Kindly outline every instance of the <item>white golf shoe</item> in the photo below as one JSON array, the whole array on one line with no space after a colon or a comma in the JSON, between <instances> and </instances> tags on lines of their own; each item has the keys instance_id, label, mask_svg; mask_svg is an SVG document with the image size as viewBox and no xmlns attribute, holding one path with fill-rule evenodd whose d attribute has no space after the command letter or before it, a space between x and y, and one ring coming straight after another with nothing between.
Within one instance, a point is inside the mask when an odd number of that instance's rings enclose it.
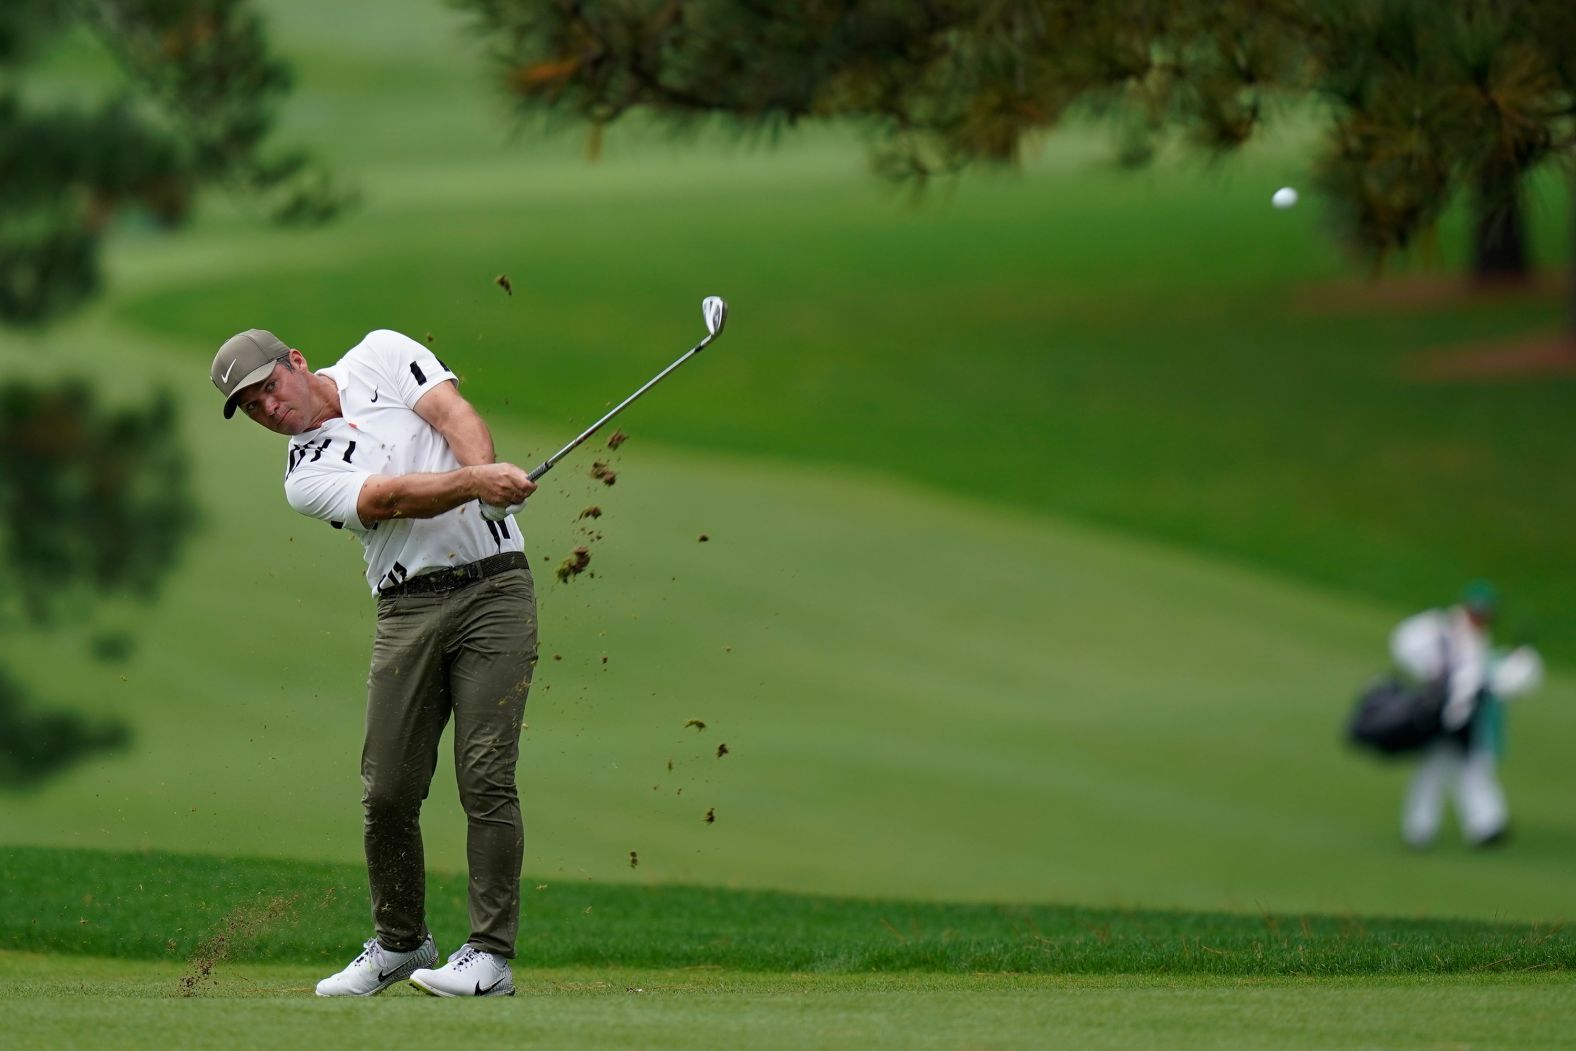
<instances>
[{"instance_id":1,"label":"white golf shoe","mask_svg":"<svg viewBox=\"0 0 1576 1051\"><path fill-rule=\"evenodd\" d=\"M410 983L427 994L441 997L480 996L515 996L509 962L505 957L485 952L466 944L450 956L447 963L441 968L416 970L410 977Z\"/></svg>"},{"instance_id":2,"label":"white golf shoe","mask_svg":"<svg viewBox=\"0 0 1576 1051\"><path fill-rule=\"evenodd\" d=\"M437 962L439 953L430 933L418 948L409 952L393 952L381 946L376 937L364 943L362 951L344 970L318 983L316 989L317 996L370 996L375 995L395 983L408 978L419 968L431 966Z\"/></svg>"}]
</instances>

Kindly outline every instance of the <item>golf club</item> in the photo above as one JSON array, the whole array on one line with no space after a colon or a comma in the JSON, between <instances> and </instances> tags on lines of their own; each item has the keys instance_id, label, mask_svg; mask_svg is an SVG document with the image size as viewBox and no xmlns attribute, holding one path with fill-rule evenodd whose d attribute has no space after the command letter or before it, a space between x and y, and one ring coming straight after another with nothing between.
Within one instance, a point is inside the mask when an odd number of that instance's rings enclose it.
<instances>
[{"instance_id":1,"label":"golf club","mask_svg":"<svg viewBox=\"0 0 1576 1051\"><path fill-rule=\"evenodd\" d=\"M578 446L629 405L690 358L702 350L721 334L726 321L728 306L721 297L711 296L703 300L702 309L708 333L701 341L625 399L588 428L529 473L531 481L537 481L567 454Z\"/></svg>"},{"instance_id":2,"label":"golf club","mask_svg":"<svg viewBox=\"0 0 1576 1051\"><path fill-rule=\"evenodd\" d=\"M702 311L708 333L701 341L638 389L571 441L530 472L529 477L534 482L542 477L566 455L573 450L634 401L689 359L701 351L722 333L727 317L728 305L721 297L709 296L702 301ZM523 502L513 507L506 508L483 504L482 512L485 518L496 521L508 514L516 513L524 506Z\"/></svg>"}]
</instances>

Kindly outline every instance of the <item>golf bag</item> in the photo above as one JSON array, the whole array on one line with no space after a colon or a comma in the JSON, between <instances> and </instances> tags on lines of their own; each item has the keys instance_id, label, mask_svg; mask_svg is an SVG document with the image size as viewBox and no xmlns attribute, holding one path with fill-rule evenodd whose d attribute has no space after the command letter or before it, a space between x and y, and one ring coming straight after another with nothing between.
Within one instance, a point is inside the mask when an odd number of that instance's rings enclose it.
<instances>
[{"instance_id":1,"label":"golf bag","mask_svg":"<svg viewBox=\"0 0 1576 1051\"><path fill-rule=\"evenodd\" d=\"M1448 680L1444 678L1425 684L1413 684L1393 675L1376 680L1360 693L1347 724L1347 737L1353 744L1388 756L1417 751L1442 734L1443 728L1441 717L1448 693Z\"/></svg>"}]
</instances>

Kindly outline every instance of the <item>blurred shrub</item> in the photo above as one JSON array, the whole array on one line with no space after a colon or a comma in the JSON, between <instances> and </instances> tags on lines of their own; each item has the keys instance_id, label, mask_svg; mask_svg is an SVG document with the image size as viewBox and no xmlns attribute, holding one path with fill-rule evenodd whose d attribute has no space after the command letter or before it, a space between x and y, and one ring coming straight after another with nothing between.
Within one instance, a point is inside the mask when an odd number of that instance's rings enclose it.
<instances>
[{"instance_id":1,"label":"blurred shrub","mask_svg":"<svg viewBox=\"0 0 1576 1051\"><path fill-rule=\"evenodd\" d=\"M52 775L95 753L124 749L131 739L129 726L121 719L90 719L72 711L32 711L21 691L10 679L0 673L0 789L18 790L34 787Z\"/></svg>"},{"instance_id":2,"label":"blurred shrub","mask_svg":"<svg viewBox=\"0 0 1576 1051\"><path fill-rule=\"evenodd\" d=\"M0 385L0 499L0 611L5 619L42 629L91 618L96 598L119 593L150 599L197 524L186 457L178 442L173 401L163 393L141 408L105 408L83 380L44 385L12 379ZM123 747L131 736L122 721L95 722L68 711L29 710L19 688L0 672L0 787L27 787L97 751ZM123 658L129 651L129 637L101 633L92 650L101 659Z\"/></svg>"}]
</instances>

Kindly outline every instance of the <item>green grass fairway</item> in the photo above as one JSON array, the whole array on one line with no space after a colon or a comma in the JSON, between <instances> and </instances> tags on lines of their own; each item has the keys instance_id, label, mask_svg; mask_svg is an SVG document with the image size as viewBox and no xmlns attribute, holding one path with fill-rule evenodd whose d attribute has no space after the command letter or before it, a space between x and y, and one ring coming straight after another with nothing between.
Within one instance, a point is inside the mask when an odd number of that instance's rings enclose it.
<instances>
[{"instance_id":1,"label":"green grass fairway","mask_svg":"<svg viewBox=\"0 0 1576 1051\"><path fill-rule=\"evenodd\" d=\"M1554 330L1563 307L1557 291L1399 301L1360 288L1321 230L1317 202L1276 212L1269 193L1308 181L1307 126L1294 122L1225 164L1172 154L1150 172L1115 175L1101 134L1073 127L1012 175L977 173L915 205L873 179L854 129L812 128L770 149L710 129L679 143L637 124L615 129L594 166L576 136L517 135L452 10L435 0L359 5L257 0L299 86L282 111L282 143L307 145L366 191L362 208L314 233L266 229L250 204L214 198L173 238L128 221L108 239L107 294L79 317L43 333L0 334L0 370L30 377L91 373L128 402L173 390L203 526L154 606L84 600L83 630L0 632L0 666L43 703L127 719L134 744L0 803L0 998L6 1046L111 1049L441 1046L624 1048L1528 1049L1569 1047L1576 1008L1576 819L1576 611L1571 377L1439 383L1420 374L1434 354ZM374 327L429 339L487 415L503 457L532 466L697 341L706 294L730 298L727 336L618 420L630 439L614 454L598 438L550 474L522 518L541 596L543 659L529 705L519 778L527 835L517 998L460 1006L397 989L373 1001L318 1001L311 990L369 935L358 768L372 612L355 540L291 513L281 495L284 442L243 420L224 421L203 370L219 340L250 325L273 328L320 367ZM1431 851L1405 851L1395 827L1408 769L1353 754L1338 739L1353 693L1385 666L1392 624L1482 574L1503 586L1509 631L1530 623L1551 662L1547 687L1511 710L1504 775L1515 831L1503 850L1469 851L1451 826ZM444 952L465 935L464 829L446 756L424 811L431 924ZM1568 177L1548 172L1532 184L1531 243L1547 273L1570 264ZM1433 252L1402 261L1405 276L1437 280L1461 266L1463 217L1452 213ZM91 49L71 41L40 91L67 94L95 75ZM123 661L91 658L93 633L125 633L136 645ZM589 542L592 573L560 584L553 568ZM614 459L616 487L587 477L600 457Z\"/></svg>"},{"instance_id":2,"label":"green grass fairway","mask_svg":"<svg viewBox=\"0 0 1576 1051\"><path fill-rule=\"evenodd\" d=\"M1539 919L1567 919L1573 839L1566 802L1576 791L1566 743L1576 735L1576 696L1563 674L1512 715L1507 781L1520 839L1502 854L1470 854L1449 834L1433 854L1409 854L1398 845L1395 816L1405 772L1347 753L1336 738L1352 689L1384 663L1384 636L1401 610L1343 600L1270 576L992 504L964 502L877 476L675 451L644 439L639 422L663 412L656 398L633 409L613 489L584 477L585 459L562 466L527 513L528 549L543 581L544 669L530 705L521 780L528 825L528 871L541 878L691 883L922 898ZM12 636L0 648L40 695L134 716L140 737L133 752L104 760L0 810L0 842L346 859L360 858L358 758L370 615L354 541L292 514L279 496L280 441L241 421L224 427L201 381L180 388L208 526L158 608L134 614L140 649L124 666L86 663L75 639ZM54 343L53 362L70 364L74 347L110 346L154 381L188 376L183 357L99 318L85 320ZM460 865L463 830L446 770L426 808L429 860L441 871ZM590 578L560 586L550 571L579 539L575 516L590 502L604 505ZM552 439L501 424L502 448L547 450Z\"/></svg>"},{"instance_id":3,"label":"green grass fairway","mask_svg":"<svg viewBox=\"0 0 1576 1051\"><path fill-rule=\"evenodd\" d=\"M1467 853L1450 834L1431 855L1403 851L1394 826L1405 770L1346 753L1337 738L1352 689L1384 664L1384 633L1405 609L1339 599L1285 580L994 504L968 503L868 473L679 452L646 440L639 424L664 410L657 397L631 410L616 488L587 479L584 459L561 466L527 515L528 548L543 582L545 667L530 706L523 773L530 871L536 878L708 884L902 897L1565 920L1570 907L1573 688L1563 673L1513 714L1506 778L1520 839L1500 855ZM227 428L200 380L180 389L209 522L159 608L133 614L141 648L124 666L87 663L75 638L9 637L0 648L41 695L133 717L138 744L0 811L0 840L48 845L175 849L344 860L359 858L358 756L370 613L354 542L289 512L277 489L282 443L241 421ZM49 361L108 344L154 381L190 377L185 358L100 316L62 332ZM463 831L445 771L426 811L430 861L442 871L460 867ZM591 577L558 586L551 570L581 538L575 518L589 502L603 506ZM553 438L503 422L501 449L550 450Z\"/></svg>"},{"instance_id":4,"label":"green grass fairway","mask_svg":"<svg viewBox=\"0 0 1576 1051\"><path fill-rule=\"evenodd\" d=\"M8 1035L22 1046L205 1049L364 1046L401 1032L451 1043L592 1048L710 1049L905 1048L1171 1048L1187 1051L1248 1046L1281 1049L1534 1049L1568 1047L1568 1020L1576 1001L1568 976L1409 978L1369 981L1289 979L1251 981L1189 977L1066 978L1016 975L821 975L609 968L517 972L518 996L469 1005L437 1000L397 987L369 1001L318 1001L310 993L321 971L299 966L235 966L188 997L177 965L0 953L0 1002L6 1011Z\"/></svg>"},{"instance_id":5,"label":"green grass fairway","mask_svg":"<svg viewBox=\"0 0 1576 1051\"><path fill-rule=\"evenodd\" d=\"M567 882L530 891L513 999L466 1005L438 1001L398 985L372 1001L318 1000L311 991L365 932L359 866L150 854L127 855L9 848L0 853L9 879L0 884L0 996L10 1037L22 1046L248 1048L351 1045L389 1032L440 1029L445 1040L578 1047L1167 1048L1534 1048L1562 1046L1573 1002L1576 937L1559 927L1303 916L1101 911L1054 906L973 906ZM442 939L464 927L463 879L436 879L428 885L431 923Z\"/></svg>"}]
</instances>

